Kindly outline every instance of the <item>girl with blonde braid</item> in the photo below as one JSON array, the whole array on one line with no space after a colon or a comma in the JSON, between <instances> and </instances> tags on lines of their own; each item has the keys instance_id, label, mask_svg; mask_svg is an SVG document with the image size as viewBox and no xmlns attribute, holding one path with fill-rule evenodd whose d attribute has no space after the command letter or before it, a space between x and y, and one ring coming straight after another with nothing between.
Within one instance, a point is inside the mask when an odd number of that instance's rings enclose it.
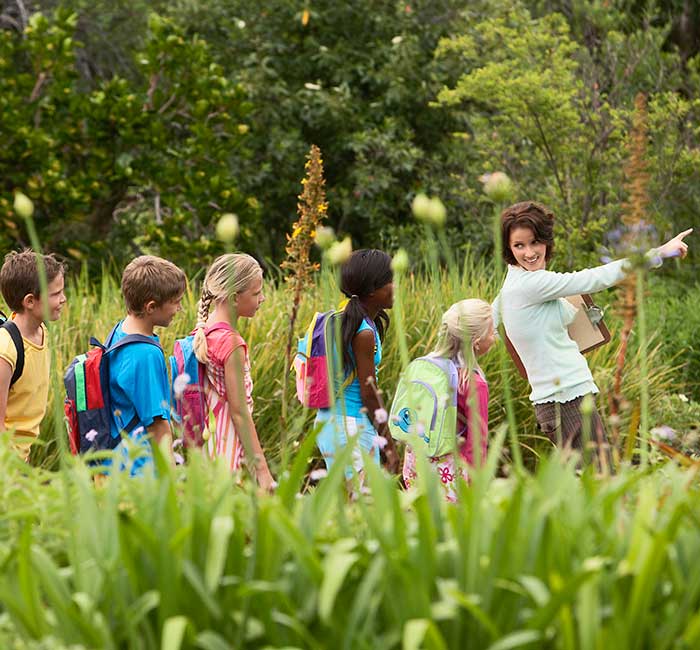
<instances>
[{"instance_id":1,"label":"girl with blonde braid","mask_svg":"<svg viewBox=\"0 0 700 650\"><path fill-rule=\"evenodd\" d=\"M223 456L232 472L237 471L245 458L259 485L268 491L274 487L274 481L267 464L252 417L253 404L248 347L236 328L237 317L253 318L263 300L263 272L256 260L248 254L224 254L213 262L207 273L203 284L194 341L194 351L198 360L205 365L204 394L209 410L214 415L215 425L206 444L211 457Z\"/></svg>"}]
</instances>

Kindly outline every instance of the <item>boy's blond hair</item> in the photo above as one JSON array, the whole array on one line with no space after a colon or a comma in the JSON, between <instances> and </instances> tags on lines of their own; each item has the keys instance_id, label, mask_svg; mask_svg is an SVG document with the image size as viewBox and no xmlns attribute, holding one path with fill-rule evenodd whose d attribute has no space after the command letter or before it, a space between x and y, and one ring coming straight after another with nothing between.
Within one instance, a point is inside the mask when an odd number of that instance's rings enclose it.
<instances>
[{"instance_id":1,"label":"boy's blond hair","mask_svg":"<svg viewBox=\"0 0 700 650\"><path fill-rule=\"evenodd\" d=\"M19 313L23 312L23 300L28 294L32 294L35 298L39 298L41 290L37 260L37 255L32 249L26 249L20 252L13 251L6 255L0 273L0 290L7 305L12 311ZM45 270L47 283L51 283L57 276L65 273L65 266L52 254L41 256Z\"/></svg>"},{"instance_id":2,"label":"boy's blond hair","mask_svg":"<svg viewBox=\"0 0 700 650\"><path fill-rule=\"evenodd\" d=\"M263 272L258 262L252 256L242 253L231 253L220 256L216 259L208 270L202 286L201 298L198 304L198 320L193 345L193 349L198 360L203 363L207 363L208 359L207 343L204 328L212 303L223 300L234 303L236 294L246 290L254 279L262 277Z\"/></svg>"},{"instance_id":3,"label":"boy's blond hair","mask_svg":"<svg viewBox=\"0 0 700 650\"><path fill-rule=\"evenodd\" d=\"M135 258L125 268L122 277L121 288L127 310L129 314L139 317L144 315L144 307L148 302L154 301L158 307L169 301L179 299L184 293L186 286L186 277L183 271L173 263L160 257L149 255L144 255Z\"/></svg>"}]
</instances>

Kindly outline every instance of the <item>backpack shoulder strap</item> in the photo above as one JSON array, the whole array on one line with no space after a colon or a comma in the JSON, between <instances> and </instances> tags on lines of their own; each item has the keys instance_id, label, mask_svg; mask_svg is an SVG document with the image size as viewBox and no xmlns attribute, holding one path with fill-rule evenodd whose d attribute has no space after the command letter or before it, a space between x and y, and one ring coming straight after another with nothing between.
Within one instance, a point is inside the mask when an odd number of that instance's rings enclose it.
<instances>
[{"instance_id":1,"label":"backpack shoulder strap","mask_svg":"<svg viewBox=\"0 0 700 650\"><path fill-rule=\"evenodd\" d=\"M105 351L106 354L125 346L134 343L145 343L153 345L162 350L160 343L147 336L139 334L128 334L115 343L110 345ZM107 340L111 340L111 337Z\"/></svg>"},{"instance_id":2,"label":"backpack shoulder strap","mask_svg":"<svg viewBox=\"0 0 700 650\"><path fill-rule=\"evenodd\" d=\"M104 351L109 347L117 329L120 323L115 324L110 332L106 338L104 345L95 337L91 337L89 341L90 346L99 347Z\"/></svg>"},{"instance_id":3,"label":"backpack shoulder strap","mask_svg":"<svg viewBox=\"0 0 700 650\"><path fill-rule=\"evenodd\" d=\"M10 382L10 386L14 385L19 379L23 372L25 361L24 345L21 334L16 324L12 320L8 319L2 323L1 327L7 330L15 346L17 354L17 358L13 374Z\"/></svg>"}]
</instances>

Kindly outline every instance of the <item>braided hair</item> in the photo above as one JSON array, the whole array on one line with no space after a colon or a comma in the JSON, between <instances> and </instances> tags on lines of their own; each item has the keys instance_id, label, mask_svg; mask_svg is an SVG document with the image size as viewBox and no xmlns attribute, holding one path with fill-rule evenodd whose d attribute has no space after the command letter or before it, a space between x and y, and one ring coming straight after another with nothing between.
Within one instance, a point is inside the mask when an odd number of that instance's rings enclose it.
<instances>
[{"instance_id":1,"label":"braided hair","mask_svg":"<svg viewBox=\"0 0 700 650\"><path fill-rule=\"evenodd\" d=\"M372 249L362 249L353 252L350 257L343 265L341 269L341 291L349 300L344 309L341 320L341 331L344 369L347 374L355 366L350 352L352 341L362 322L368 315L361 301L376 290L393 281L393 272L391 266L391 257L383 251ZM381 341L390 322L388 314L382 309L378 313L373 321Z\"/></svg>"},{"instance_id":2,"label":"braided hair","mask_svg":"<svg viewBox=\"0 0 700 650\"><path fill-rule=\"evenodd\" d=\"M208 270L203 283L200 299L198 303L197 319L193 347L196 358L203 363L208 363L208 354L206 336L204 330L206 322L210 312L212 303L226 300L234 304L236 294L246 290L254 279L262 276L262 269L256 260L247 254L237 253L230 253L218 257L212 264Z\"/></svg>"}]
</instances>

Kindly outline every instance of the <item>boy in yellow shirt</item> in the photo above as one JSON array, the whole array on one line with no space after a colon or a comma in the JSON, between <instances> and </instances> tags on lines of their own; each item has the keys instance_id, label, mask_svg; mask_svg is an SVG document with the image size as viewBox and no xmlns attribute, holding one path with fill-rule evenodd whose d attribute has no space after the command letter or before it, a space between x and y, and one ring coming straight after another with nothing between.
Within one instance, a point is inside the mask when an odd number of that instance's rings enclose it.
<instances>
[{"instance_id":1,"label":"boy in yellow shirt","mask_svg":"<svg viewBox=\"0 0 700 650\"><path fill-rule=\"evenodd\" d=\"M7 305L14 313L0 328L0 432L12 431L12 446L24 460L28 460L31 444L39 436L39 427L47 408L50 365L47 328L44 324L44 302L47 306L50 321L57 320L66 301L64 290L64 265L52 255L42 256L47 278L47 296L41 296L37 256L32 250L8 253L0 270L0 290Z\"/></svg>"}]
</instances>

